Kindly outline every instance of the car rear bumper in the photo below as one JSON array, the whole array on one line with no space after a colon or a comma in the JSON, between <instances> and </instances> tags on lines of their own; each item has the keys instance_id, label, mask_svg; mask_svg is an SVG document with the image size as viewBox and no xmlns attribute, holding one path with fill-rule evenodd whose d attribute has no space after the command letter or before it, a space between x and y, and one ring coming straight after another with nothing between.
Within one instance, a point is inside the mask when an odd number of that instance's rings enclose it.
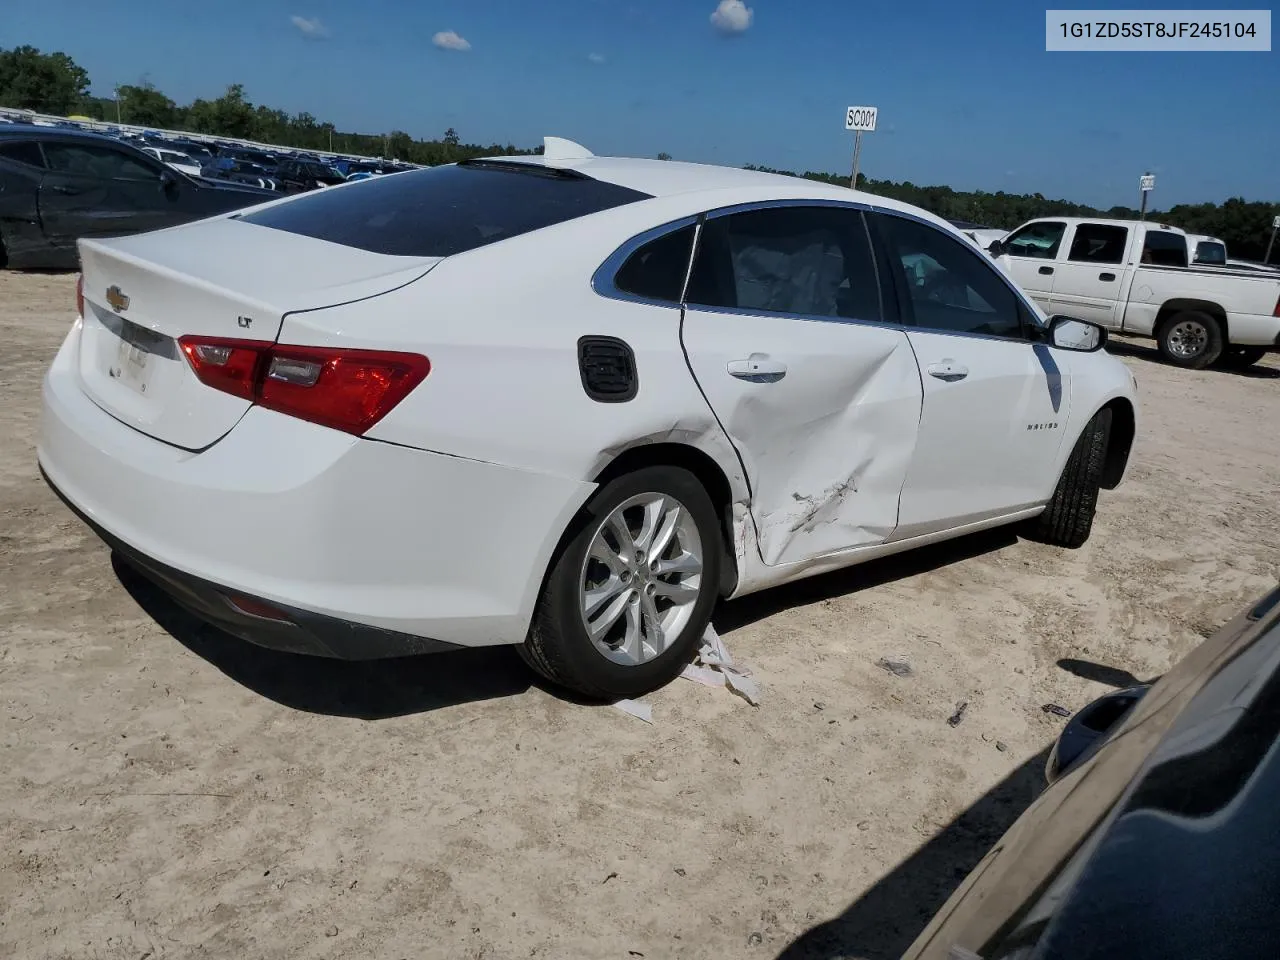
<instances>
[{"instance_id":1,"label":"car rear bumper","mask_svg":"<svg viewBox=\"0 0 1280 960\"><path fill-rule=\"evenodd\" d=\"M563 530L594 488L589 483L359 438L255 407L224 437L198 453L159 442L109 416L80 389L76 367L78 328L69 335L45 379L38 459L46 478L64 500L127 559L199 615L257 643L356 659L425 651L443 647L518 643L524 639L544 571ZM285 613L285 624L235 609L233 596Z\"/></svg>"}]
</instances>

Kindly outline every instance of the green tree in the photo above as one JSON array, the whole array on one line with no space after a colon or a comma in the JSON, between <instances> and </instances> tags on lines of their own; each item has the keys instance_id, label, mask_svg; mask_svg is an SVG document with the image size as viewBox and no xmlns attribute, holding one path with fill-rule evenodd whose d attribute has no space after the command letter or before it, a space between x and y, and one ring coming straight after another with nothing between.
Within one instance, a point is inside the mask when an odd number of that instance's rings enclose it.
<instances>
[{"instance_id":1,"label":"green tree","mask_svg":"<svg viewBox=\"0 0 1280 960\"><path fill-rule=\"evenodd\" d=\"M148 83L141 85L124 85L118 88L116 92L120 102L120 114L122 122L144 126L169 129L175 127L179 118L179 111L175 102Z\"/></svg>"},{"instance_id":2,"label":"green tree","mask_svg":"<svg viewBox=\"0 0 1280 960\"><path fill-rule=\"evenodd\" d=\"M661 152L657 154L656 160L665 161L672 161L672 156L665 152Z\"/></svg>"},{"instance_id":3,"label":"green tree","mask_svg":"<svg viewBox=\"0 0 1280 960\"><path fill-rule=\"evenodd\" d=\"M88 73L63 52L44 54L35 47L24 45L8 50L0 49L0 105L64 115L74 112L87 95L89 80Z\"/></svg>"}]
</instances>

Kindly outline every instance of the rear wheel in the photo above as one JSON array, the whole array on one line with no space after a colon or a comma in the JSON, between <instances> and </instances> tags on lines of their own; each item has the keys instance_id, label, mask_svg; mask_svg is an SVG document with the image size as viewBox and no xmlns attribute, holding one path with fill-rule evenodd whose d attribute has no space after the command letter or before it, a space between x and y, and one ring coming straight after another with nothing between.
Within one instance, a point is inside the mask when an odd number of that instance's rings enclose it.
<instances>
[{"instance_id":1,"label":"rear wheel","mask_svg":"<svg viewBox=\"0 0 1280 960\"><path fill-rule=\"evenodd\" d=\"M1161 325L1157 335L1157 341L1160 353L1169 362L1182 367L1193 369L1203 369L1216 361L1224 349L1224 338L1222 329L1217 320L1208 314L1197 311L1183 311L1172 316Z\"/></svg>"},{"instance_id":2,"label":"rear wheel","mask_svg":"<svg viewBox=\"0 0 1280 960\"><path fill-rule=\"evenodd\" d=\"M1090 535L1103 473L1112 415L1110 408L1103 408L1089 421L1072 451L1052 497L1043 513L1029 522L1026 533L1029 539L1073 549L1082 546Z\"/></svg>"},{"instance_id":3,"label":"rear wheel","mask_svg":"<svg viewBox=\"0 0 1280 960\"><path fill-rule=\"evenodd\" d=\"M1263 359L1267 352L1267 348L1256 346L1227 346L1220 355L1219 362L1221 366L1231 369L1243 369L1257 363Z\"/></svg>"},{"instance_id":4,"label":"rear wheel","mask_svg":"<svg viewBox=\"0 0 1280 960\"><path fill-rule=\"evenodd\" d=\"M550 681L591 699L611 700L645 694L673 680L690 660L709 621L717 597L723 548L713 503L696 477L682 468L648 467L618 478L603 486L581 512L547 575L526 642L519 648L526 662Z\"/></svg>"}]
</instances>

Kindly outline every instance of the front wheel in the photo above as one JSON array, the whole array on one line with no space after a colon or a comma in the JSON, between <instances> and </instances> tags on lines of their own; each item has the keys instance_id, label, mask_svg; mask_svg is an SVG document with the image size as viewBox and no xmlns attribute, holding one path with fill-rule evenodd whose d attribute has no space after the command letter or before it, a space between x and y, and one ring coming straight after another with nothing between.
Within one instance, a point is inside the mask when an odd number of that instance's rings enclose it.
<instances>
[{"instance_id":1,"label":"front wheel","mask_svg":"<svg viewBox=\"0 0 1280 960\"><path fill-rule=\"evenodd\" d=\"M709 621L718 593L723 548L714 505L697 477L682 468L663 466L642 469L604 484L579 515L547 574L527 639L519 649L526 662L550 681L591 699L608 700L639 696L671 682L691 659Z\"/></svg>"},{"instance_id":2,"label":"front wheel","mask_svg":"<svg viewBox=\"0 0 1280 960\"><path fill-rule=\"evenodd\" d=\"M1104 407L1089 421L1072 451L1052 497L1043 513L1028 523L1027 538L1054 545L1074 549L1083 545L1090 535L1103 473L1113 411Z\"/></svg>"},{"instance_id":3,"label":"front wheel","mask_svg":"<svg viewBox=\"0 0 1280 960\"><path fill-rule=\"evenodd\" d=\"M1219 359L1220 366L1230 369L1244 369L1257 363L1263 359L1267 352L1267 348L1258 346L1245 346L1233 345L1225 348Z\"/></svg>"},{"instance_id":4,"label":"front wheel","mask_svg":"<svg viewBox=\"0 0 1280 960\"><path fill-rule=\"evenodd\" d=\"M1214 363L1222 353L1225 343L1222 329L1218 321L1208 314L1197 311L1183 311L1172 316L1161 325L1157 335L1157 342L1160 353L1169 362L1188 369L1202 369Z\"/></svg>"}]
</instances>

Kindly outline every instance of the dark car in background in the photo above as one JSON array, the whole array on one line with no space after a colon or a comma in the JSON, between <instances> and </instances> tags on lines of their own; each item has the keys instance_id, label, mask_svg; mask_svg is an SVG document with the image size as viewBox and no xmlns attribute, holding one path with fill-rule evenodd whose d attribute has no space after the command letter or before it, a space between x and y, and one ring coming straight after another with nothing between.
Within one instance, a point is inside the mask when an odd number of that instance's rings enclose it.
<instances>
[{"instance_id":1,"label":"dark car in background","mask_svg":"<svg viewBox=\"0 0 1280 960\"><path fill-rule=\"evenodd\" d=\"M905 960L1267 960L1280 956L1280 654L1280 591L1279 587L1224 626L1154 684L1140 683L1100 699L1071 719L1048 758L1048 787L968 876L904 956Z\"/></svg>"},{"instance_id":2,"label":"dark car in background","mask_svg":"<svg viewBox=\"0 0 1280 960\"><path fill-rule=\"evenodd\" d=\"M312 190L345 182L345 178L334 169L318 161L310 161L298 159L286 159L277 165L272 175L283 191L293 193Z\"/></svg>"},{"instance_id":3,"label":"dark car in background","mask_svg":"<svg viewBox=\"0 0 1280 960\"><path fill-rule=\"evenodd\" d=\"M0 126L0 267L35 268L74 268L78 263L76 243L80 238L119 236L163 228L263 202L279 194L239 184L210 182L186 177L131 146L105 136L54 127L8 124Z\"/></svg>"}]
</instances>

